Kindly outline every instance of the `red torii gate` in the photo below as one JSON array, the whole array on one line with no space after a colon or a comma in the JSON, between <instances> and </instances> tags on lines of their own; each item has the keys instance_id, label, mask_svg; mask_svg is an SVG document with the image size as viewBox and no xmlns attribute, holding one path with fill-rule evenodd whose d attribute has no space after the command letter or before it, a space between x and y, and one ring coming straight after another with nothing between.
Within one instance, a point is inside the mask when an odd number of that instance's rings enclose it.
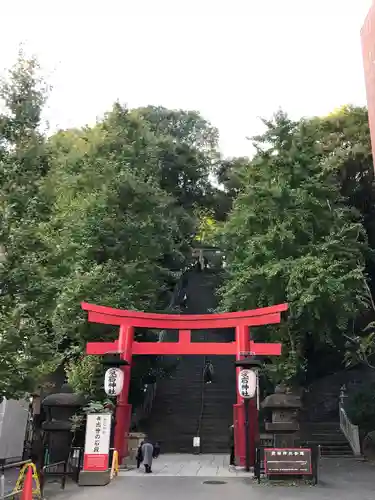
<instances>
[{"instance_id":1,"label":"red torii gate","mask_svg":"<svg viewBox=\"0 0 375 500\"><path fill-rule=\"evenodd\" d=\"M117 403L114 445L118 451L121 460L127 453L127 436L129 431L131 418L131 406L128 401L132 355L233 355L238 360L242 359L245 353L250 353L254 355L276 356L281 354L281 343L257 343L251 340L249 327L273 324L278 324L281 320L281 312L288 310L288 304L283 304L241 312L236 312L217 314L189 315L173 315L130 311L95 305L83 302L82 309L88 312L88 321L101 324L116 325L120 327L118 340L111 342L87 342L86 355L101 355L119 353L121 359L126 360L130 365L121 367L124 373L124 385L121 393L118 397ZM139 342L134 340L134 327L179 330L179 342ZM211 343L191 342L191 330L198 329L219 329L221 328L235 328L235 341ZM244 404L237 391L237 403L234 407L235 443L235 454L243 464L245 457ZM255 455L255 444L259 436L256 400L252 399L249 406L250 436L250 464L254 465Z\"/></svg>"}]
</instances>

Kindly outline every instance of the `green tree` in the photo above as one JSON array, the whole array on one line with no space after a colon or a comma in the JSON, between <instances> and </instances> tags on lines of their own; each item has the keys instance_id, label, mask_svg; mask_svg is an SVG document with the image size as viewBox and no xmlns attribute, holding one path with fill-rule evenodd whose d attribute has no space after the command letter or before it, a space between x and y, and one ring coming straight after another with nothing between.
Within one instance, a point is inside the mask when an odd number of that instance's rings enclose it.
<instances>
[{"instance_id":1,"label":"green tree","mask_svg":"<svg viewBox=\"0 0 375 500\"><path fill-rule=\"evenodd\" d=\"M35 59L28 60L22 55L0 89L7 112L0 116L1 248L1 334L0 347L1 371L0 394L12 397L33 388L42 376L68 360L70 373L90 373L90 362L81 363L80 356L87 340L114 337L114 329L88 324L79 306L82 300L130 309L163 310L168 302L167 297L175 279L174 271L182 269L192 240L199 229L199 219L196 214L210 210L215 194L211 181L219 161L217 150L217 131L196 112L151 107L130 110L118 103L95 126L57 132L47 140L41 129L41 116L48 88L40 75L40 69ZM146 370L159 371L154 362L145 360ZM141 377L142 367L134 371Z\"/></svg>"},{"instance_id":2,"label":"green tree","mask_svg":"<svg viewBox=\"0 0 375 500\"><path fill-rule=\"evenodd\" d=\"M324 117L316 117L310 120L310 125L318 136L317 142L320 146L326 158L325 166L336 176L345 204L358 210L361 216L362 222L367 235L371 251L366 253L366 270L369 276L368 291L372 298L369 309L363 314L358 316L356 323L346 334L347 341L347 352L346 359L349 364L360 363L372 366L371 359L375 353L374 333L375 315L374 295L375 287L375 261L374 257L375 243L375 194L374 171L367 108L361 107L343 106Z\"/></svg>"},{"instance_id":3,"label":"green tree","mask_svg":"<svg viewBox=\"0 0 375 500\"><path fill-rule=\"evenodd\" d=\"M246 181L223 230L222 236L226 251L228 277L222 291L222 307L230 310L254 308L285 302L289 302L289 313L278 327L266 328L264 334L273 340L281 340L284 346L282 359L276 361L277 376L285 380L303 382L305 373L308 346L328 344L340 348L344 344L342 334L351 328L358 314L367 309L370 301L365 272L366 236L358 211L344 203L337 177L329 166L330 156L325 155L319 142L319 130L315 132L308 121L293 122L282 112L278 112L272 121L265 121L267 129L263 135L253 139L257 153L246 171Z\"/></svg>"},{"instance_id":4,"label":"green tree","mask_svg":"<svg viewBox=\"0 0 375 500\"><path fill-rule=\"evenodd\" d=\"M239 194L244 184L244 177L250 162L248 158L239 157L239 158L224 159L220 163L217 170L217 180L221 188L217 190L214 195L214 207L215 218L219 221L224 221L230 212L234 201Z\"/></svg>"},{"instance_id":5,"label":"green tree","mask_svg":"<svg viewBox=\"0 0 375 500\"><path fill-rule=\"evenodd\" d=\"M43 245L38 234L38 224L48 216L48 200L41 194L40 187L48 170L48 161L44 148L44 140L39 130L42 110L47 94L48 89L40 74L40 69L35 59L27 59L21 51L18 61L0 85L0 95L6 111L0 115L0 248L1 255L0 270L0 396L14 396L31 387L39 369L43 371L49 362L56 345L51 340L51 326L45 311L48 306L48 298L42 291L43 265L40 256L43 251Z\"/></svg>"},{"instance_id":6,"label":"green tree","mask_svg":"<svg viewBox=\"0 0 375 500\"><path fill-rule=\"evenodd\" d=\"M181 268L198 223L193 209L196 199L184 207L179 198L180 185L163 185L161 173L164 164L159 160L168 154L167 148L177 147L170 137L157 135L138 111L130 111L118 104L94 127L77 130L62 131L51 137L46 146L51 167L43 186L53 201L50 218L38 227L46 250L45 256L47 273L54 305L51 315L55 341L59 343L59 351L71 359L69 373L88 371L79 358L87 340L114 338L117 334L114 329L88 324L79 303L85 301L122 308L152 311L164 310L167 304L165 294L173 281L172 270ZM140 381L149 371L160 373L152 360L139 360L132 371L135 376L133 386L142 389ZM136 336L149 338L152 334L139 331ZM139 390L131 390L133 399L137 401Z\"/></svg>"},{"instance_id":7,"label":"green tree","mask_svg":"<svg viewBox=\"0 0 375 500\"><path fill-rule=\"evenodd\" d=\"M161 107L151 106L129 110L117 103L113 111L107 115L101 126L112 136L112 147L118 150L120 145L129 140L136 131L143 131L138 136L138 141L134 148L137 155L144 154L150 147L154 157L153 161L144 166L148 176L152 175L162 189L175 198L176 202L192 213L197 206L206 206L209 195L213 192L210 179L215 173L219 158L217 151L218 131L195 111L171 110ZM127 126L132 121L132 127Z\"/></svg>"},{"instance_id":8,"label":"green tree","mask_svg":"<svg viewBox=\"0 0 375 500\"><path fill-rule=\"evenodd\" d=\"M321 153L326 157L325 167L336 174L340 187L341 193L348 205L356 208L361 214L364 226L368 234L370 246L375 249L375 196L374 169L371 148L370 132L368 122L368 114L367 109L363 107L344 106L325 117L317 117L309 120L309 125L315 132Z\"/></svg>"}]
</instances>

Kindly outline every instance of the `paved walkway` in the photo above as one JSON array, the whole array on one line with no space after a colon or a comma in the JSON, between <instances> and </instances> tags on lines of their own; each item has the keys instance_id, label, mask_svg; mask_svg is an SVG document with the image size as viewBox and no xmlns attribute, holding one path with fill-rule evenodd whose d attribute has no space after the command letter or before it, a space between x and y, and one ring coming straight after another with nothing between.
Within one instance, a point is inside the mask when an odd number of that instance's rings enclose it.
<instances>
[{"instance_id":1,"label":"paved walkway","mask_svg":"<svg viewBox=\"0 0 375 500\"><path fill-rule=\"evenodd\" d=\"M152 468L153 472L153 476L201 477L249 477L249 473L247 473L242 469L229 466L229 455L191 455L187 454L175 455L171 455L165 454L154 460ZM140 469L134 468L120 472L121 477L137 476L138 477L144 475L144 468L142 465Z\"/></svg>"},{"instance_id":2,"label":"paved walkway","mask_svg":"<svg viewBox=\"0 0 375 500\"><path fill-rule=\"evenodd\" d=\"M168 462L169 456L163 455L155 462L154 470L160 472L148 475L135 471L123 472L106 487L79 487L71 483L63 493L57 489L46 494L47 500L53 499L60 500L102 500L107 497L113 500L144 500L149 497L155 500L164 500L168 498L177 498L181 500L217 500L219 494L224 498L251 498L251 500L375 500L375 466L352 459L322 459L321 468L320 483L316 487L301 483L286 485L263 482L260 486L252 479L235 474L227 477L218 475L205 477L197 474L193 476L182 474L185 468L186 474L190 471L217 470L218 465L213 466L212 463L220 464L224 456L173 456L174 463L185 464L179 472L172 473L173 465ZM221 480L224 484L209 485L204 482L211 479ZM166 465L163 474L162 464ZM187 465L190 457L191 464ZM218 470L225 470L224 466Z\"/></svg>"},{"instance_id":3,"label":"paved walkway","mask_svg":"<svg viewBox=\"0 0 375 500\"><path fill-rule=\"evenodd\" d=\"M19 474L19 468L12 468L10 469L6 469L4 474L5 478L4 484L5 490L5 494L12 492L16 484Z\"/></svg>"}]
</instances>

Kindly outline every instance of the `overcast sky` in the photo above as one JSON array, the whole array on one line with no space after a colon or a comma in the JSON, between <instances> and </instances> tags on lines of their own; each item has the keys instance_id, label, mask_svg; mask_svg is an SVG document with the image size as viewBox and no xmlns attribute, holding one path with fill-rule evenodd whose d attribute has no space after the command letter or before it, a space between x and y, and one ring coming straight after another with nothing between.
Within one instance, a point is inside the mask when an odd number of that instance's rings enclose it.
<instances>
[{"instance_id":1,"label":"overcast sky","mask_svg":"<svg viewBox=\"0 0 375 500\"><path fill-rule=\"evenodd\" d=\"M9 67L15 59L20 41L24 42L27 51L38 56L54 88L49 103L47 117L53 128L77 126L93 122L106 111L117 98L131 107L150 104L198 110L220 130L222 151L227 155L251 155L251 145L245 138L261 131L258 116L268 117L281 106L294 117L323 114L345 103L366 104L360 44L360 29L372 0L108 0L99 2L95 0L66 0L62 2L39 0L14 0L1 5L0 54L0 68Z\"/></svg>"}]
</instances>

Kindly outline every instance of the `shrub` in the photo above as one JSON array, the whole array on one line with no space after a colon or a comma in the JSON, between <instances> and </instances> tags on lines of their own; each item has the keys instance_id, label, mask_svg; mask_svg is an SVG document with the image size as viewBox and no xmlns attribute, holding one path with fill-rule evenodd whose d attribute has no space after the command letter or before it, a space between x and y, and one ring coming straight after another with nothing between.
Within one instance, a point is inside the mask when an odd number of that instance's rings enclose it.
<instances>
[{"instance_id":1,"label":"shrub","mask_svg":"<svg viewBox=\"0 0 375 500\"><path fill-rule=\"evenodd\" d=\"M358 425L362 431L368 432L375 429L375 383L371 383L349 396L347 406L347 414L354 425Z\"/></svg>"}]
</instances>

